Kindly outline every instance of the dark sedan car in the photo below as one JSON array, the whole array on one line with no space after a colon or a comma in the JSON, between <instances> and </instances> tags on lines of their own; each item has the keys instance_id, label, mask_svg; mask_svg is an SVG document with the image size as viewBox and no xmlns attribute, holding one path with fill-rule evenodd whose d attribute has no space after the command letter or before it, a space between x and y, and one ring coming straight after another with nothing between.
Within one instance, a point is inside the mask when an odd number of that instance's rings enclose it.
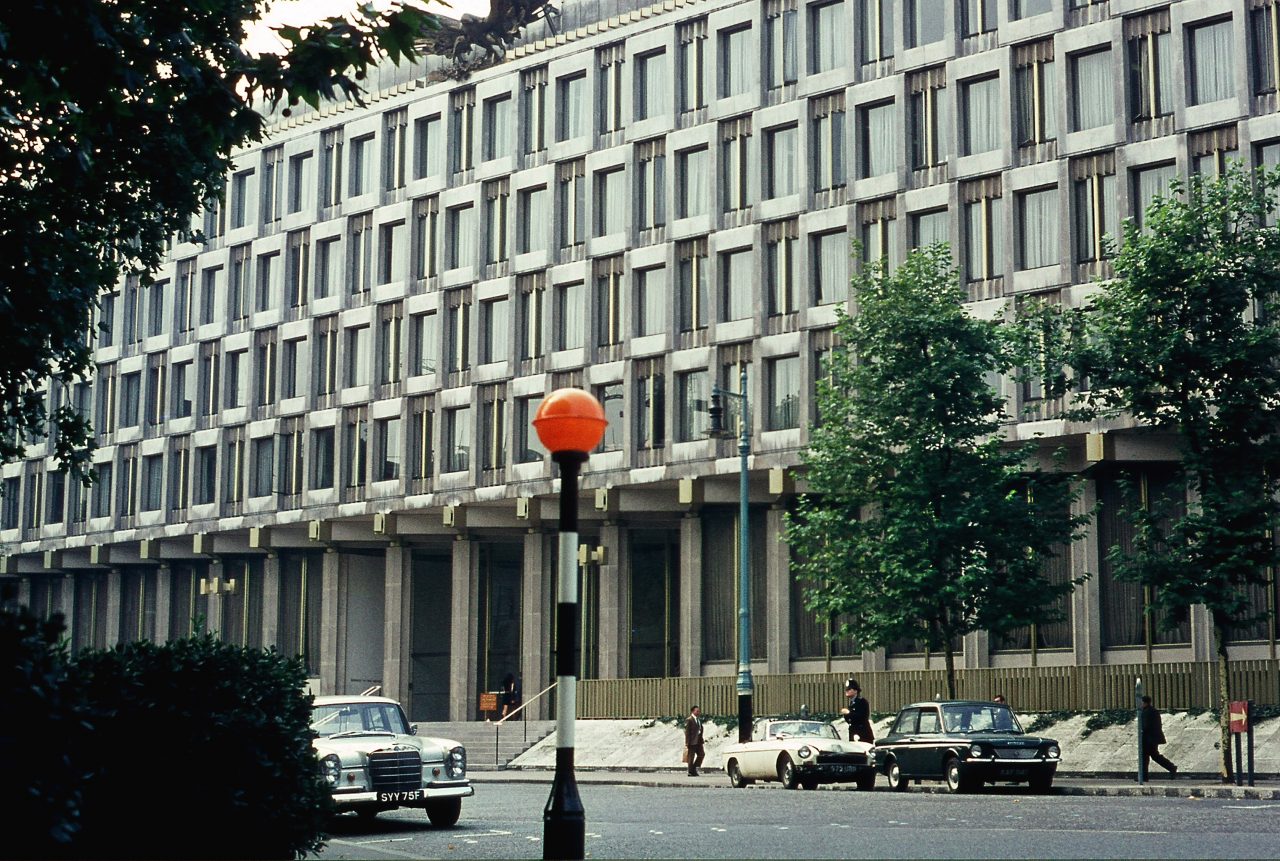
<instances>
[{"instance_id":1,"label":"dark sedan car","mask_svg":"<svg viewBox=\"0 0 1280 861\"><path fill-rule=\"evenodd\" d=\"M876 768L887 777L890 788L900 791L906 790L911 780L943 780L951 792L964 792L979 788L985 782L1027 783L1033 792L1046 792L1050 789L1060 758L1060 749L1056 740L1026 735L1014 714L1006 704L983 701L944 701L912 704L900 711L888 735L875 742Z\"/></svg>"}]
</instances>

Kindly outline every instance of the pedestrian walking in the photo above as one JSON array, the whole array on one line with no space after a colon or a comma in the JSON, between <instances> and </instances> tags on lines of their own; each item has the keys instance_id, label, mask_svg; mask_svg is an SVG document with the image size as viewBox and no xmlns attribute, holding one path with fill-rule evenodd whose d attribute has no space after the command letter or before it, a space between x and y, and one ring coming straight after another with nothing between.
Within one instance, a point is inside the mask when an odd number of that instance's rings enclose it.
<instances>
[{"instance_id":1,"label":"pedestrian walking","mask_svg":"<svg viewBox=\"0 0 1280 861\"><path fill-rule=\"evenodd\" d=\"M870 743L874 740L874 734L871 726L869 702L861 696L861 689L857 680L850 678L846 684L845 694L848 699L848 706L842 710L842 715L849 726L848 735L850 741L859 740Z\"/></svg>"},{"instance_id":2,"label":"pedestrian walking","mask_svg":"<svg viewBox=\"0 0 1280 861\"><path fill-rule=\"evenodd\" d=\"M698 768L703 764L705 754L704 747L703 729L699 705L693 705L685 725L686 760L688 764L688 776L699 776Z\"/></svg>"},{"instance_id":3,"label":"pedestrian walking","mask_svg":"<svg viewBox=\"0 0 1280 861\"><path fill-rule=\"evenodd\" d=\"M1143 705L1140 713L1142 741L1142 766L1144 774L1149 775L1149 760L1153 760L1173 775L1177 775L1178 767L1159 752L1159 746L1167 742L1162 729L1162 722L1160 713L1153 703L1151 696L1145 694L1142 698Z\"/></svg>"},{"instance_id":4,"label":"pedestrian walking","mask_svg":"<svg viewBox=\"0 0 1280 861\"><path fill-rule=\"evenodd\" d=\"M516 711L520 704L520 691L516 676L510 673L504 678L500 700L501 718L505 719Z\"/></svg>"}]
</instances>

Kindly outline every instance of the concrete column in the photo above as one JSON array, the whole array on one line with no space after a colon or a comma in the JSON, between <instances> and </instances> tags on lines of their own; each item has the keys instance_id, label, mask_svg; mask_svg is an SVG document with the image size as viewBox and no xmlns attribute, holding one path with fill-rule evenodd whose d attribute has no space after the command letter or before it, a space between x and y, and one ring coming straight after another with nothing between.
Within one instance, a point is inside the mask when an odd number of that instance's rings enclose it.
<instances>
[{"instance_id":1,"label":"concrete column","mask_svg":"<svg viewBox=\"0 0 1280 861\"><path fill-rule=\"evenodd\" d=\"M75 578L69 574L59 575L60 580L57 599L53 604L53 610L62 614L66 628L65 633L70 637L72 625L74 621L75 599Z\"/></svg>"},{"instance_id":2,"label":"concrete column","mask_svg":"<svg viewBox=\"0 0 1280 861\"><path fill-rule=\"evenodd\" d=\"M19 605L32 609L31 606L32 584L31 586L32 574L18 579L17 601Z\"/></svg>"},{"instance_id":3,"label":"concrete column","mask_svg":"<svg viewBox=\"0 0 1280 861\"><path fill-rule=\"evenodd\" d=\"M864 651L862 655L862 667L864 671L882 671L887 669L887 651L884 647L876 649Z\"/></svg>"},{"instance_id":4,"label":"concrete column","mask_svg":"<svg viewBox=\"0 0 1280 861\"><path fill-rule=\"evenodd\" d=\"M385 591L383 668L382 673L383 695L405 702L409 698L412 600L411 565L411 551L399 541L392 541L385 552Z\"/></svg>"},{"instance_id":5,"label":"concrete column","mask_svg":"<svg viewBox=\"0 0 1280 861\"><path fill-rule=\"evenodd\" d=\"M222 601L221 590L218 591L210 591L208 595L207 608L206 630L220 638L222 623ZM211 590L215 579L218 581L219 587L224 582L226 574L225 567L220 557L212 557L209 561L208 569L205 575L208 585Z\"/></svg>"},{"instance_id":6,"label":"concrete column","mask_svg":"<svg viewBox=\"0 0 1280 861\"><path fill-rule=\"evenodd\" d=\"M106 592L103 603L104 609L105 641L108 648L121 642L121 632L120 619L122 603L122 573L120 569L113 567L108 572L106 578Z\"/></svg>"},{"instance_id":7,"label":"concrete column","mask_svg":"<svg viewBox=\"0 0 1280 861\"><path fill-rule=\"evenodd\" d=\"M172 585L171 566L162 563L156 570L156 587L154 641L158 643L166 643L170 638L170 625L172 605Z\"/></svg>"},{"instance_id":8,"label":"concrete column","mask_svg":"<svg viewBox=\"0 0 1280 861\"><path fill-rule=\"evenodd\" d=\"M478 560L475 542L464 536L459 536L452 545L452 583L451 670L449 720L472 720L476 714L477 696L476 682L477 664L475 637L478 621L476 615L478 604L478 578L475 573Z\"/></svg>"},{"instance_id":9,"label":"concrete column","mask_svg":"<svg viewBox=\"0 0 1280 861\"><path fill-rule=\"evenodd\" d=\"M1101 622L1099 573L1102 552L1098 541L1098 522L1096 514L1091 514L1084 539L1071 543L1072 573L1075 577L1087 571L1092 575L1073 591L1071 602L1073 617L1073 658L1076 665L1101 664ZM1097 500L1096 480L1086 480L1079 498L1073 507L1072 515L1088 514L1094 510Z\"/></svg>"},{"instance_id":10,"label":"concrete column","mask_svg":"<svg viewBox=\"0 0 1280 861\"><path fill-rule=\"evenodd\" d=\"M624 678L629 676L630 578L624 574L630 570L627 532L624 527L612 522L601 528L601 543L606 549L605 564L599 565L599 678Z\"/></svg>"},{"instance_id":11,"label":"concrete column","mask_svg":"<svg viewBox=\"0 0 1280 861\"><path fill-rule=\"evenodd\" d=\"M281 562L277 552L272 551L267 554L263 564L263 595L261 629L261 641L264 649L279 645L280 594L280 578Z\"/></svg>"},{"instance_id":12,"label":"concrete column","mask_svg":"<svg viewBox=\"0 0 1280 861\"><path fill-rule=\"evenodd\" d=\"M767 630L767 674L782 674L790 672L791 603L789 546L783 539L785 511L779 503L770 506L766 515L767 535L776 537L766 543L766 598L767 614L765 620L753 620L756 624L765 623Z\"/></svg>"},{"instance_id":13,"label":"concrete column","mask_svg":"<svg viewBox=\"0 0 1280 861\"><path fill-rule=\"evenodd\" d=\"M325 550L322 562L321 590L320 673L320 694L327 695L338 693L338 679L343 677L339 653L342 645L340 620L345 616L340 586L340 557L335 548L329 545Z\"/></svg>"},{"instance_id":14,"label":"concrete column","mask_svg":"<svg viewBox=\"0 0 1280 861\"><path fill-rule=\"evenodd\" d=\"M679 623L681 648L679 666L680 676L693 677L703 675L702 608L703 583L702 570L702 556L703 532L701 519L697 512L688 512L680 524L680 605Z\"/></svg>"},{"instance_id":15,"label":"concrete column","mask_svg":"<svg viewBox=\"0 0 1280 861\"><path fill-rule=\"evenodd\" d=\"M550 683L550 665L547 659L550 647L552 602L551 555L544 533L530 528L523 537L523 565L522 576L521 663L522 693L527 701ZM549 715L548 698L543 697L523 712L528 719L545 719Z\"/></svg>"},{"instance_id":16,"label":"concrete column","mask_svg":"<svg viewBox=\"0 0 1280 861\"><path fill-rule=\"evenodd\" d=\"M961 667L966 668L980 668L990 666L990 634L986 631L977 631L967 635L963 639L963 653Z\"/></svg>"}]
</instances>

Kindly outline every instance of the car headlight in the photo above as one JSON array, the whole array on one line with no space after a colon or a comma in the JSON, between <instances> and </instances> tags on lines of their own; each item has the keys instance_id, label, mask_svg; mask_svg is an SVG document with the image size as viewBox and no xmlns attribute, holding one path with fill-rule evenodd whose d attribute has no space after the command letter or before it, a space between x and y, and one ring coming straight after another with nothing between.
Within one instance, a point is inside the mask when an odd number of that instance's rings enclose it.
<instances>
[{"instance_id":1,"label":"car headlight","mask_svg":"<svg viewBox=\"0 0 1280 861\"><path fill-rule=\"evenodd\" d=\"M809 758L813 752L809 746L805 745L798 749L797 753L800 758L805 759Z\"/></svg>"},{"instance_id":2,"label":"car headlight","mask_svg":"<svg viewBox=\"0 0 1280 861\"><path fill-rule=\"evenodd\" d=\"M464 777L466 772L466 756L464 747L459 746L452 749L447 756L445 762L446 775L452 779L459 779Z\"/></svg>"},{"instance_id":3,"label":"car headlight","mask_svg":"<svg viewBox=\"0 0 1280 861\"><path fill-rule=\"evenodd\" d=\"M331 787L337 787L341 771L341 766L339 758L336 754L331 754L321 759L321 773L325 781Z\"/></svg>"},{"instance_id":4,"label":"car headlight","mask_svg":"<svg viewBox=\"0 0 1280 861\"><path fill-rule=\"evenodd\" d=\"M1054 744L1049 746L1046 752L1049 759L1058 759L1060 756L1060 749L1058 745Z\"/></svg>"},{"instance_id":5,"label":"car headlight","mask_svg":"<svg viewBox=\"0 0 1280 861\"><path fill-rule=\"evenodd\" d=\"M980 744L974 743L969 747L969 752L972 757L984 757L984 751Z\"/></svg>"}]
</instances>

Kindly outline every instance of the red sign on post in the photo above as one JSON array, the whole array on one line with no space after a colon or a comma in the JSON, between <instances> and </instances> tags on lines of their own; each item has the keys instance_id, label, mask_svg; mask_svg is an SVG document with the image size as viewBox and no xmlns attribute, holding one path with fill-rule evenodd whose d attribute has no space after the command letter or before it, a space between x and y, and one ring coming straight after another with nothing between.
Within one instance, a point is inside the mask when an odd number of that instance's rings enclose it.
<instances>
[{"instance_id":1,"label":"red sign on post","mask_svg":"<svg viewBox=\"0 0 1280 861\"><path fill-rule=\"evenodd\" d=\"M1231 701L1229 704L1229 712L1230 732L1235 733L1244 733L1248 731L1248 701Z\"/></svg>"}]
</instances>

